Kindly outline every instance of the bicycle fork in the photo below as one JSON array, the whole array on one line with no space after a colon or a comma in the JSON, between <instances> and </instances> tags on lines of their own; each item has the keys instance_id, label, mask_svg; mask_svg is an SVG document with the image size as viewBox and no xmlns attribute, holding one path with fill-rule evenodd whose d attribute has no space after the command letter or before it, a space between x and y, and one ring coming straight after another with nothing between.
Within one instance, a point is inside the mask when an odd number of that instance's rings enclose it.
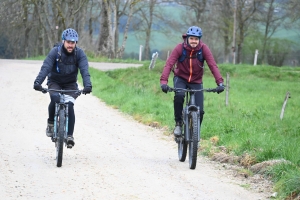
<instances>
[{"instance_id":1,"label":"bicycle fork","mask_svg":"<svg viewBox=\"0 0 300 200\"><path fill-rule=\"evenodd\" d=\"M189 123L191 123L189 119L190 119L190 113L196 111L197 115L197 121L198 133L197 140L199 143L200 139L200 108L198 106L192 105L190 106L186 106L184 109L184 115L183 117L185 126L185 130L184 135L186 139L186 140L188 143L191 139L192 141L190 130L190 126L194 125Z\"/></svg>"}]
</instances>

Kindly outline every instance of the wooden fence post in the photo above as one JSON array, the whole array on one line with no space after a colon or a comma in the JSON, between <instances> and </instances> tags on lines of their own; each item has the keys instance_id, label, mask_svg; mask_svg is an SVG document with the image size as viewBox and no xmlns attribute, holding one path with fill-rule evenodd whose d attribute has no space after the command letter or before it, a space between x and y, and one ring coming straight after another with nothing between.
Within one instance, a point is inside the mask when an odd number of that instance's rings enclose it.
<instances>
[{"instance_id":1,"label":"wooden fence post","mask_svg":"<svg viewBox=\"0 0 300 200\"><path fill-rule=\"evenodd\" d=\"M258 54L259 54L257 48L255 52L254 62L254 66L258 65L257 64L257 60Z\"/></svg>"},{"instance_id":2,"label":"wooden fence post","mask_svg":"<svg viewBox=\"0 0 300 200\"><path fill-rule=\"evenodd\" d=\"M280 116L281 121L283 118L284 113L288 98L292 98L290 96L290 94L291 93L287 92L285 98L282 108Z\"/></svg>"},{"instance_id":3,"label":"wooden fence post","mask_svg":"<svg viewBox=\"0 0 300 200\"><path fill-rule=\"evenodd\" d=\"M229 73L227 73L226 80L226 86L225 91L226 89L226 94L225 105L228 106L229 98Z\"/></svg>"},{"instance_id":4,"label":"wooden fence post","mask_svg":"<svg viewBox=\"0 0 300 200\"><path fill-rule=\"evenodd\" d=\"M139 52L139 61L142 61L142 51L143 47L144 46L140 45Z\"/></svg>"},{"instance_id":5,"label":"wooden fence post","mask_svg":"<svg viewBox=\"0 0 300 200\"><path fill-rule=\"evenodd\" d=\"M156 61L158 56L158 52L152 54L152 58L149 66L149 70L153 69L155 66Z\"/></svg>"}]
</instances>

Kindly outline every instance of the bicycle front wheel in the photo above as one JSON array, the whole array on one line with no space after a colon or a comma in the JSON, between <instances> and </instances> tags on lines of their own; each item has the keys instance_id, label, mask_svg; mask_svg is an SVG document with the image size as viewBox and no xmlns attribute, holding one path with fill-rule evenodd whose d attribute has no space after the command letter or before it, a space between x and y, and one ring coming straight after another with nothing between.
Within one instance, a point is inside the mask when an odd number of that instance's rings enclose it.
<instances>
[{"instance_id":1,"label":"bicycle front wheel","mask_svg":"<svg viewBox=\"0 0 300 200\"><path fill-rule=\"evenodd\" d=\"M198 144L198 131L199 133L198 120L197 113L195 112L191 112L189 116L189 132L190 136L189 145L189 165L190 169L195 169L196 167L197 158Z\"/></svg>"},{"instance_id":2,"label":"bicycle front wheel","mask_svg":"<svg viewBox=\"0 0 300 200\"><path fill-rule=\"evenodd\" d=\"M182 137L181 137L177 139L178 147L178 153L179 161L184 162L186 158L187 152L187 144L184 138Z\"/></svg>"},{"instance_id":3,"label":"bicycle front wheel","mask_svg":"<svg viewBox=\"0 0 300 200\"><path fill-rule=\"evenodd\" d=\"M187 130L186 131L187 126L185 121L183 124L184 125L183 128L183 133L181 137L177 138L176 137L176 141L178 145L178 155L179 161L184 162L186 160L187 150L188 143L186 141L185 137L185 133ZM186 120L185 119L185 110L183 110L182 113L182 119Z\"/></svg>"},{"instance_id":4,"label":"bicycle front wheel","mask_svg":"<svg viewBox=\"0 0 300 200\"><path fill-rule=\"evenodd\" d=\"M56 155L57 167L61 167L62 166L63 152L64 135L65 127L65 113L63 109L62 108L59 112L58 123L58 131L56 143Z\"/></svg>"}]
</instances>

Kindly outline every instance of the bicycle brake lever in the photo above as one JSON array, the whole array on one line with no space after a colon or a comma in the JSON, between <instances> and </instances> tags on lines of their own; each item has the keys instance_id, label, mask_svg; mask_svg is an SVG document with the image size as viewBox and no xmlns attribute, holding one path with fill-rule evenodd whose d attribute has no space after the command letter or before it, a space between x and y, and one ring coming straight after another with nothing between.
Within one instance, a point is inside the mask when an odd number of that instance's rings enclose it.
<instances>
[{"instance_id":1,"label":"bicycle brake lever","mask_svg":"<svg viewBox=\"0 0 300 200\"><path fill-rule=\"evenodd\" d=\"M74 93L79 96L82 94L82 90L80 90Z\"/></svg>"}]
</instances>

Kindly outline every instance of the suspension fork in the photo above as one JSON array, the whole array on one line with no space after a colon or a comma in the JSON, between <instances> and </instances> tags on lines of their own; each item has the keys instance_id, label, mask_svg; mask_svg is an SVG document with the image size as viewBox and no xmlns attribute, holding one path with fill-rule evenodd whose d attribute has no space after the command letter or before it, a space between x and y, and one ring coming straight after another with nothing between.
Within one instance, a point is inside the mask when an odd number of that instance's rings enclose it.
<instances>
[{"instance_id":1,"label":"suspension fork","mask_svg":"<svg viewBox=\"0 0 300 200\"><path fill-rule=\"evenodd\" d=\"M199 143L200 139L200 128L201 130L200 123L200 108L201 107L197 106L197 120L198 134L197 140Z\"/></svg>"},{"instance_id":2,"label":"suspension fork","mask_svg":"<svg viewBox=\"0 0 300 200\"><path fill-rule=\"evenodd\" d=\"M66 124L65 131L65 136L63 137L67 138L68 129L69 119L69 112L68 114L69 108L69 104L67 103L63 104L65 105L65 115L66 113L65 119L66 123L65 126Z\"/></svg>"},{"instance_id":3,"label":"suspension fork","mask_svg":"<svg viewBox=\"0 0 300 200\"><path fill-rule=\"evenodd\" d=\"M191 96L191 105L194 105L196 109L197 117L197 121L198 133L197 140L199 143L200 139L200 107L198 106L196 106L195 93L192 93Z\"/></svg>"},{"instance_id":4,"label":"suspension fork","mask_svg":"<svg viewBox=\"0 0 300 200\"><path fill-rule=\"evenodd\" d=\"M186 122L187 126L186 131L185 137L188 142L190 140L189 125L189 114L192 110L196 108L197 118L197 125L198 129L197 140L199 143L200 139L200 107L198 106L196 106L195 97L195 93L191 92L189 95L190 95L190 99L188 100L188 93L187 96L187 102L188 102L186 108L185 106ZM187 134L188 132L189 134ZM190 109L191 107L191 110Z\"/></svg>"},{"instance_id":5,"label":"suspension fork","mask_svg":"<svg viewBox=\"0 0 300 200\"><path fill-rule=\"evenodd\" d=\"M184 136L186 141L189 141L189 115L188 106L187 104L184 108L184 114L183 118L184 122L184 128L185 128L184 132Z\"/></svg>"},{"instance_id":6,"label":"suspension fork","mask_svg":"<svg viewBox=\"0 0 300 200\"><path fill-rule=\"evenodd\" d=\"M68 107L69 109L68 105L70 104L65 103L65 94L60 94L60 109L64 109L65 113L64 111L65 115L65 127L64 138L67 138L68 128L69 120L68 116L69 118L69 114L68 111L69 111Z\"/></svg>"},{"instance_id":7,"label":"suspension fork","mask_svg":"<svg viewBox=\"0 0 300 200\"><path fill-rule=\"evenodd\" d=\"M187 91L186 96L186 98L185 103L186 101L185 105L186 104L184 108L184 113L183 117L184 125L185 128L184 133L185 141L187 141L188 143L189 139L189 100L190 102L189 98L189 94Z\"/></svg>"},{"instance_id":8,"label":"suspension fork","mask_svg":"<svg viewBox=\"0 0 300 200\"><path fill-rule=\"evenodd\" d=\"M54 138L57 138L57 118L59 110L60 103L59 105L59 103L55 103L55 107L54 122Z\"/></svg>"}]
</instances>

